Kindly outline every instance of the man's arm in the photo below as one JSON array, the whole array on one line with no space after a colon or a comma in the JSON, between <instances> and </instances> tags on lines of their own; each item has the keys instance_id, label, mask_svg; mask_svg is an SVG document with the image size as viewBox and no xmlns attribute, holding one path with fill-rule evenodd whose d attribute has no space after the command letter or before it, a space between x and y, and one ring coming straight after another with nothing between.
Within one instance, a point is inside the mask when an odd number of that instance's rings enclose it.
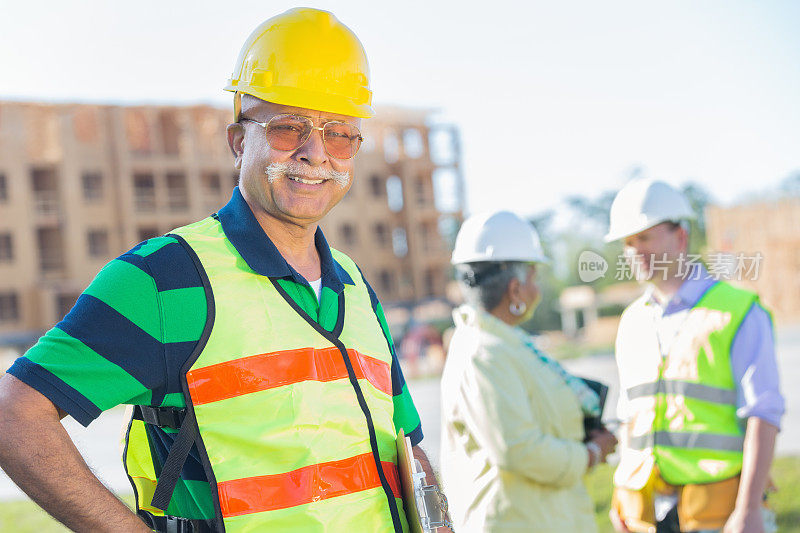
<instances>
[{"instance_id":1,"label":"man's arm","mask_svg":"<svg viewBox=\"0 0 800 533\"><path fill-rule=\"evenodd\" d=\"M415 459L419 460L426 475L426 484L435 486L441 490L429 460L425 451L419 446L412 446L413 455ZM438 533L452 533L450 529L445 527L437 528Z\"/></svg>"},{"instance_id":2,"label":"man's arm","mask_svg":"<svg viewBox=\"0 0 800 533\"><path fill-rule=\"evenodd\" d=\"M743 464L738 492L734 511L725 525L724 533L758 533L763 532L763 526L761 512L763 496L769 476L769 472L773 456L775 441L778 431L777 427L756 417L748 418L743 451Z\"/></svg>"},{"instance_id":3,"label":"man's arm","mask_svg":"<svg viewBox=\"0 0 800 533\"><path fill-rule=\"evenodd\" d=\"M0 380L0 466L22 490L49 513L72 530L89 532L150 531L138 517L101 484L85 463L60 421L59 411L46 397L7 373Z\"/></svg>"},{"instance_id":4,"label":"man's arm","mask_svg":"<svg viewBox=\"0 0 800 533\"><path fill-rule=\"evenodd\" d=\"M743 465L735 508L724 529L725 533L740 532L763 532L761 512L762 500L774 451L775 440L785 408L785 403L780 391L779 375L775 353L773 325L770 314L756 302L745 317L734 339L731 349L731 366L737 386L737 416L747 419L743 456Z\"/></svg>"},{"instance_id":5,"label":"man's arm","mask_svg":"<svg viewBox=\"0 0 800 533\"><path fill-rule=\"evenodd\" d=\"M416 445L412 447L413 455L415 459L419 460L426 475L426 484L429 485L439 486L439 484L426 453L420 446Z\"/></svg>"}]
</instances>

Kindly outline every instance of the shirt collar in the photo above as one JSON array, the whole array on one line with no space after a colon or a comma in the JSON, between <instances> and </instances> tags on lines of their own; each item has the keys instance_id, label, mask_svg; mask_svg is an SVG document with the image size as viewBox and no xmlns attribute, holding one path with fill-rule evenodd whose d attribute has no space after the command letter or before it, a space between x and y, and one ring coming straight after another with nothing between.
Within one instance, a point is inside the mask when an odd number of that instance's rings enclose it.
<instances>
[{"instance_id":1,"label":"shirt collar","mask_svg":"<svg viewBox=\"0 0 800 533\"><path fill-rule=\"evenodd\" d=\"M681 311L695 306L700 299L716 281L708 272L702 264L694 264L676 293L664 308L664 314L669 314ZM652 285L648 290L648 303L659 305L653 294Z\"/></svg>"},{"instance_id":2,"label":"shirt collar","mask_svg":"<svg viewBox=\"0 0 800 533\"><path fill-rule=\"evenodd\" d=\"M468 304L464 304L453 310L453 315L456 326L463 325L471 327L476 327L482 330L490 333L508 342L524 342L531 339L523 329L508 324L483 309L474 307Z\"/></svg>"},{"instance_id":3,"label":"shirt collar","mask_svg":"<svg viewBox=\"0 0 800 533\"><path fill-rule=\"evenodd\" d=\"M288 277L299 283L308 283L283 257L258 222L237 186L234 188L232 196L228 203L218 212L217 217L227 238L252 270L258 274L272 278L281 278ZM343 289L345 284L354 285L352 278L339 263L333 259L330 248L321 230L318 226L315 235L315 244L321 260L322 285L340 293Z\"/></svg>"}]
</instances>

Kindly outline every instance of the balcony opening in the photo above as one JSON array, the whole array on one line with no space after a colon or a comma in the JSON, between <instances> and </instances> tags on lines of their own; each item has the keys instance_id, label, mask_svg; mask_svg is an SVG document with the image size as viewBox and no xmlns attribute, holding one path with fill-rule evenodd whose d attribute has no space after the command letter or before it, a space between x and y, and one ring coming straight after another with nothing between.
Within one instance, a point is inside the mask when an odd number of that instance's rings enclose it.
<instances>
[{"instance_id":1,"label":"balcony opening","mask_svg":"<svg viewBox=\"0 0 800 533\"><path fill-rule=\"evenodd\" d=\"M0 202L4 202L8 201L8 194L7 179L5 173L0 173Z\"/></svg>"},{"instance_id":2,"label":"balcony opening","mask_svg":"<svg viewBox=\"0 0 800 533\"><path fill-rule=\"evenodd\" d=\"M100 258L107 257L109 253L109 236L107 230L90 230L87 234L88 251L90 256L96 258Z\"/></svg>"},{"instance_id":3,"label":"balcony opening","mask_svg":"<svg viewBox=\"0 0 800 533\"><path fill-rule=\"evenodd\" d=\"M423 135L418 129L413 128L409 128L403 131L403 150L406 156L415 159L422 157L425 152L425 145Z\"/></svg>"},{"instance_id":4,"label":"balcony opening","mask_svg":"<svg viewBox=\"0 0 800 533\"><path fill-rule=\"evenodd\" d=\"M403 189L402 180L397 176L390 176L386 181L387 204L390 210L394 212L397 212L403 209L404 202L403 199Z\"/></svg>"},{"instance_id":5,"label":"balcony opening","mask_svg":"<svg viewBox=\"0 0 800 533\"><path fill-rule=\"evenodd\" d=\"M417 205L424 206L429 203L428 184L428 179L424 176L419 176L415 181L415 191L416 201Z\"/></svg>"},{"instance_id":6,"label":"balcony opening","mask_svg":"<svg viewBox=\"0 0 800 533\"><path fill-rule=\"evenodd\" d=\"M180 172L171 172L166 175L168 206L170 210L181 211L187 209L189 204L187 182L185 174Z\"/></svg>"},{"instance_id":7,"label":"balcony opening","mask_svg":"<svg viewBox=\"0 0 800 533\"><path fill-rule=\"evenodd\" d=\"M391 295L394 291L394 276L392 272L384 269L380 271L379 276L379 281L382 293L385 296Z\"/></svg>"},{"instance_id":8,"label":"balcony opening","mask_svg":"<svg viewBox=\"0 0 800 533\"><path fill-rule=\"evenodd\" d=\"M13 241L13 237L11 233L2 233L0 236L0 263L5 263L12 262L14 258Z\"/></svg>"},{"instance_id":9,"label":"balcony opening","mask_svg":"<svg viewBox=\"0 0 800 533\"><path fill-rule=\"evenodd\" d=\"M432 297L436 295L437 291L437 284L438 272L431 268L425 270L423 278L423 281L425 296Z\"/></svg>"},{"instance_id":10,"label":"balcony opening","mask_svg":"<svg viewBox=\"0 0 800 533\"><path fill-rule=\"evenodd\" d=\"M161 235L157 227L148 226L138 228L137 233L137 237L140 242L148 241L146 240L157 237Z\"/></svg>"},{"instance_id":11,"label":"balcony opening","mask_svg":"<svg viewBox=\"0 0 800 533\"><path fill-rule=\"evenodd\" d=\"M32 187L34 194L34 199L37 212L44 215L48 215L57 214L59 205L57 173L54 168L34 168L31 172Z\"/></svg>"},{"instance_id":12,"label":"balcony opening","mask_svg":"<svg viewBox=\"0 0 800 533\"><path fill-rule=\"evenodd\" d=\"M133 177L134 185L134 191L135 209L139 212L155 212L156 206L155 181L152 173L143 173L135 173Z\"/></svg>"},{"instance_id":13,"label":"balcony opening","mask_svg":"<svg viewBox=\"0 0 800 533\"><path fill-rule=\"evenodd\" d=\"M84 172L82 178L83 198L88 202L92 202L102 200L103 196L103 181L102 174L98 172Z\"/></svg>"},{"instance_id":14,"label":"balcony opening","mask_svg":"<svg viewBox=\"0 0 800 533\"><path fill-rule=\"evenodd\" d=\"M457 170L453 168L437 168L432 175L434 195L434 203L438 211L445 213L455 213L461 210L460 185L460 176Z\"/></svg>"},{"instance_id":15,"label":"balcony opening","mask_svg":"<svg viewBox=\"0 0 800 533\"><path fill-rule=\"evenodd\" d=\"M63 237L60 230L56 228L43 227L37 229L37 246L41 271L45 273L57 272L64 268L64 252Z\"/></svg>"},{"instance_id":16,"label":"balcony opening","mask_svg":"<svg viewBox=\"0 0 800 533\"><path fill-rule=\"evenodd\" d=\"M390 243L390 233L387 224L383 223L377 223L374 227L374 233L376 242L379 247L384 248Z\"/></svg>"},{"instance_id":17,"label":"balcony opening","mask_svg":"<svg viewBox=\"0 0 800 533\"><path fill-rule=\"evenodd\" d=\"M369 179L369 185L372 197L382 197L385 193L385 186L382 178L378 175L372 175Z\"/></svg>"},{"instance_id":18,"label":"balcony opening","mask_svg":"<svg viewBox=\"0 0 800 533\"><path fill-rule=\"evenodd\" d=\"M340 226L340 233L342 241L345 245L354 246L357 242L357 236L355 227L351 224L347 223Z\"/></svg>"},{"instance_id":19,"label":"balcony opening","mask_svg":"<svg viewBox=\"0 0 800 533\"><path fill-rule=\"evenodd\" d=\"M77 300L80 295L79 293L61 293L56 296L56 310L58 317L63 317L67 315L71 310L74 306Z\"/></svg>"},{"instance_id":20,"label":"balcony opening","mask_svg":"<svg viewBox=\"0 0 800 533\"><path fill-rule=\"evenodd\" d=\"M384 131L383 142L384 158L387 163L394 163L398 161L400 156L400 142L396 133L388 129Z\"/></svg>"},{"instance_id":21,"label":"balcony opening","mask_svg":"<svg viewBox=\"0 0 800 533\"><path fill-rule=\"evenodd\" d=\"M408 245L406 232L404 228L394 228L392 235L392 240L393 250L394 254L398 257L405 257L408 253Z\"/></svg>"},{"instance_id":22,"label":"balcony opening","mask_svg":"<svg viewBox=\"0 0 800 533\"><path fill-rule=\"evenodd\" d=\"M458 143L458 139L455 128L447 127L433 128L429 133L429 147L431 160L437 165L442 166L450 166L458 163L458 154L459 150Z\"/></svg>"},{"instance_id":23,"label":"balcony opening","mask_svg":"<svg viewBox=\"0 0 800 533\"><path fill-rule=\"evenodd\" d=\"M0 295L0 323L15 322L19 320L19 304L17 294L14 292L2 292Z\"/></svg>"}]
</instances>

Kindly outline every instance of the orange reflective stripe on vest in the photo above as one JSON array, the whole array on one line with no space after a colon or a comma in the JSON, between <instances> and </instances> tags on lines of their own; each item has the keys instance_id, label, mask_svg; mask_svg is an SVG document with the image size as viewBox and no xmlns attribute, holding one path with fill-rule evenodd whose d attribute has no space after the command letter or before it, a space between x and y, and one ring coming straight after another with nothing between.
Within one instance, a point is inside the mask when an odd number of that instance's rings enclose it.
<instances>
[{"instance_id":1,"label":"orange reflective stripe on vest","mask_svg":"<svg viewBox=\"0 0 800 533\"><path fill-rule=\"evenodd\" d=\"M367 453L355 457L308 466L283 474L262 476L233 480L219 483L219 496L223 516L231 516L282 509L379 487L381 482L371 454ZM381 465L396 498L401 498L397 468L393 463L382 461Z\"/></svg>"},{"instance_id":2,"label":"orange reflective stripe on vest","mask_svg":"<svg viewBox=\"0 0 800 533\"><path fill-rule=\"evenodd\" d=\"M326 382L348 378L348 373L340 352L336 347L320 348L305 348L260 354L191 370L187 376L194 405L200 405L242 395L305 381L315 381ZM392 392L390 366L385 362L360 353L349 348L347 352L357 379L366 379L377 389L390 396Z\"/></svg>"}]
</instances>

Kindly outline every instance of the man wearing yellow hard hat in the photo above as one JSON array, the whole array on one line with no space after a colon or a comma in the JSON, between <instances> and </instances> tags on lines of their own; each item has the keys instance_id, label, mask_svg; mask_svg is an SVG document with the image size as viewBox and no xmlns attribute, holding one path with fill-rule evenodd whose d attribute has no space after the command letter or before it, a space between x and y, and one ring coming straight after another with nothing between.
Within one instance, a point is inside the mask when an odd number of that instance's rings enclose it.
<instances>
[{"instance_id":1,"label":"man wearing yellow hard hat","mask_svg":"<svg viewBox=\"0 0 800 533\"><path fill-rule=\"evenodd\" d=\"M228 204L209 217L138 245L104 267L67 316L12 366L0 382L0 465L35 501L75 531L321 531L407 532L394 438L400 429L410 437L416 458L428 463L418 444L422 437L419 417L403 379L381 305L354 261L328 246L318 223L343 197L353 182L353 159L361 144L360 120L373 115L367 58L357 37L330 13L304 8L290 10L261 24L245 42L226 90L234 92L234 120L226 133L241 178ZM133 405L124 444L124 464L135 493L136 515L114 497L87 468L58 420L68 414L86 426L103 411L120 404Z\"/></svg>"}]
</instances>

